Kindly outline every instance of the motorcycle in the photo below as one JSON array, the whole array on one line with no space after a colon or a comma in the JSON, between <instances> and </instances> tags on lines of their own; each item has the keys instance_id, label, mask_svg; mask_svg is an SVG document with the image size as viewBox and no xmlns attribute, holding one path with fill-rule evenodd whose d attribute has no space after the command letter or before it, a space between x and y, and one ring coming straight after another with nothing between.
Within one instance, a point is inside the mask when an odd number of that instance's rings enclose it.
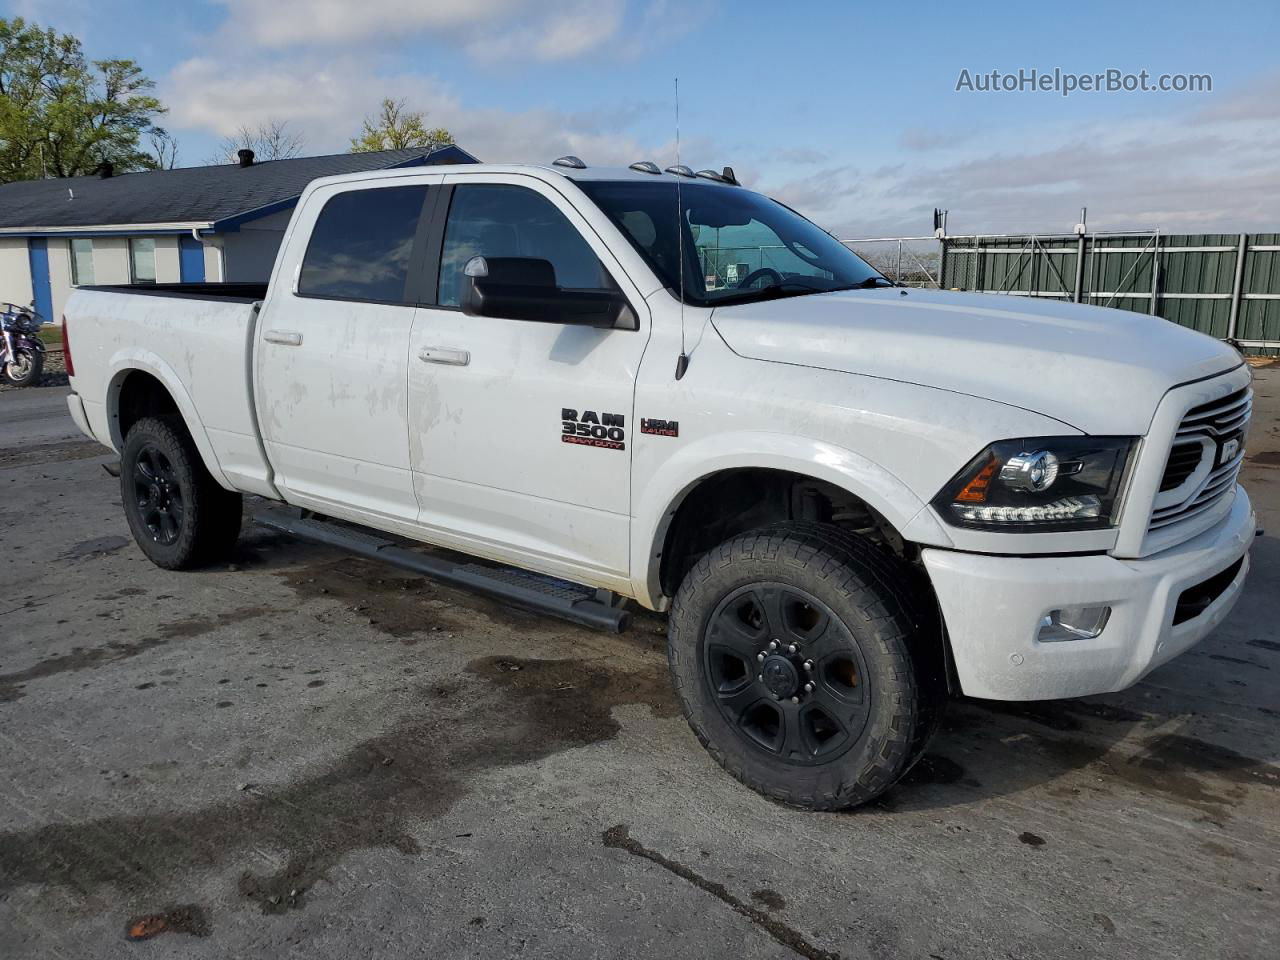
<instances>
[{"instance_id":1,"label":"motorcycle","mask_svg":"<svg viewBox=\"0 0 1280 960\"><path fill-rule=\"evenodd\" d=\"M45 346L37 334L42 322L33 305L23 306L5 302L0 304L0 374L6 382L16 386L29 386L39 382L43 370Z\"/></svg>"}]
</instances>

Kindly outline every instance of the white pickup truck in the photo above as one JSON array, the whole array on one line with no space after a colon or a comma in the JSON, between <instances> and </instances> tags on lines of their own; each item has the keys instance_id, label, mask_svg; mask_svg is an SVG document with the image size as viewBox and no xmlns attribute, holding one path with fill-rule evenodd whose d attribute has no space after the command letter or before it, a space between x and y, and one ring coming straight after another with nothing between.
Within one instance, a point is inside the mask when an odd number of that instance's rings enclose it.
<instances>
[{"instance_id":1,"label":"white pickup truck","mask_svg":"<svg viewBox=\"0 0 1280 960\"><path fill-rule=\"evenodd\" d=\"M1232 347L1156 318L1084 305L898 288L809 220L721 174L645 164L598 170L566 157L554 164L406 169L317 180L302 194L267 286L82 287L70 298L65 319L71 414L84 432L119 452L123 504L138 545L157 565L178 570L227 555L241 528L241 493L281 502L265 523L593 625L621 629L627 600L669 615L669 656L675 687L693 731L724 768L755 789L791 804L822 810L862 803L889 787L920 755L949 693L1001 700L1073 697L1123 689L1203 637L1225 617L1241 592L1257 523L1247 493L1236 484L1251 407L1251 373ZM450 564L412 542L445 546L483 560Z\"/></svg>"}]
</instances>

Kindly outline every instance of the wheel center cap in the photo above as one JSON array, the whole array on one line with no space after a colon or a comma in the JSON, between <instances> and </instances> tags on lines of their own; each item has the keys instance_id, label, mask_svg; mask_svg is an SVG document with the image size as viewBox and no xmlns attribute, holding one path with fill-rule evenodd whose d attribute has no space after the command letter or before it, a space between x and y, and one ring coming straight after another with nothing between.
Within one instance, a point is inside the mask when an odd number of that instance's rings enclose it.
<instances>
[{"instance_id":1,"label":"wheel center cap","mask_svg":"<svg viewBox=\"0 0 1280 960\"><path fill-rule=\"evenodd\" d=\"M775 696L781 698L788 698L794 695L799 685L799 676L795 667L787 658L775 654L770 656L764 661L761 671L762 681L766 688Z\"/></svg>"}]
</instances>

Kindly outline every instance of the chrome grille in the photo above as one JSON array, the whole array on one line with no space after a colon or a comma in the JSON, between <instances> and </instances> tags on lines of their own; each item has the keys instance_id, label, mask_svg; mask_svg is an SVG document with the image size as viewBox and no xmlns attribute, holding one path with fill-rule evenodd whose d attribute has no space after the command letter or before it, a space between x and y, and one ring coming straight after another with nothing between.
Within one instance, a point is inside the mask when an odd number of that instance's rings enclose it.
<instances>
[{"instance_id":1,"label":"chrome grille","mask_svg":"<svg viewBox=\"0 0 1280 960\"><path fill-rule=\"evenodd\" d=\"M1245 387L1223 398L1191 408L1183 417L1175 434L1148 530L1155 531L1195 517L1208 511L1233 492L1244 457L1243 438L1252 410L1252 390ZM1176 491L1194 479L1180 498ZM1234 450L1225 447L1234 440L1238 441ZM1205 459L1212 467L1206 471L1202 470Z\"/></svg>"}]
</instances>

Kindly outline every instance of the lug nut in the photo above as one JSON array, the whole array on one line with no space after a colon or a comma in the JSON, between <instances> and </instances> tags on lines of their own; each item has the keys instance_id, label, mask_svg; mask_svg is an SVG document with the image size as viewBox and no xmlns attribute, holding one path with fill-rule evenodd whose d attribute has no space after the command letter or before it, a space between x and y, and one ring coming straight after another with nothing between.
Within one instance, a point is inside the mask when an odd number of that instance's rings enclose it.
<instances>
[{"instance_id":1,"label":"lug nut","mask_svg":"<svg viewBox=\"0 0 1280 960\"><path fill-rule=\"evenodd\" d=\"M811 672L813 669L813 661L809 660L804 663L804 669Z\"/></svg>"},{"instance_id":2,"label":"lug nut","mask_svg":"<svg viewBox=\"0 0 1280 960\"><path fill-rule=\"evenodd\" d=\"M768 649L775 650L778 646L778 641L774 640L769 643Z\"/></svg>"},{"instance_id":3,"label":"lug nut","mask_svg":"<svg viewBox=\"0 0 1280 960\"><path fill-rule=\"evenodd\" d=\"M799 699L797 696L793 696L790 701L794 704L798 704L799 703Z\"/></svg>"},{"instance_id":4,"label":"lug nut","mask_svg":"<svg viewBox=\"0 0 1280 960\"><path fill-rule=\"evenodd\" d=\"M796 644L790 644L788 647L788 652L793 654L797 652L798 648Z\"/></svg>"},{"instance_id":5,"label":"lug nut","mask_svg":"<svg viewBox=\"0 0 1280 960\"><path fill-rule=\"evenodd\" d=\"M804 689L807 692L811 692L814 688L814 684L811 682L805 684Z\"/></svg>"},{"instance_id":6,"label":"lug nut","mask_svg":"<svg viewBox=\"0 0 1280 960\"><path fill-rule=\"evenodd\" d=\"M758 653L757 656L757 660L762 662L765 658L765 654L763 653Z\"/></svg>"},{"instance_id":7,"label":"lug nut","mask_svg":"<svg viewBox=\"0 0 1280 960\"><path fill-rule=\"evenodd\" d=\"M763 678L762 674L757 676L757 681L759 682L763 682Z\"/></svg>"}]
</instances>

